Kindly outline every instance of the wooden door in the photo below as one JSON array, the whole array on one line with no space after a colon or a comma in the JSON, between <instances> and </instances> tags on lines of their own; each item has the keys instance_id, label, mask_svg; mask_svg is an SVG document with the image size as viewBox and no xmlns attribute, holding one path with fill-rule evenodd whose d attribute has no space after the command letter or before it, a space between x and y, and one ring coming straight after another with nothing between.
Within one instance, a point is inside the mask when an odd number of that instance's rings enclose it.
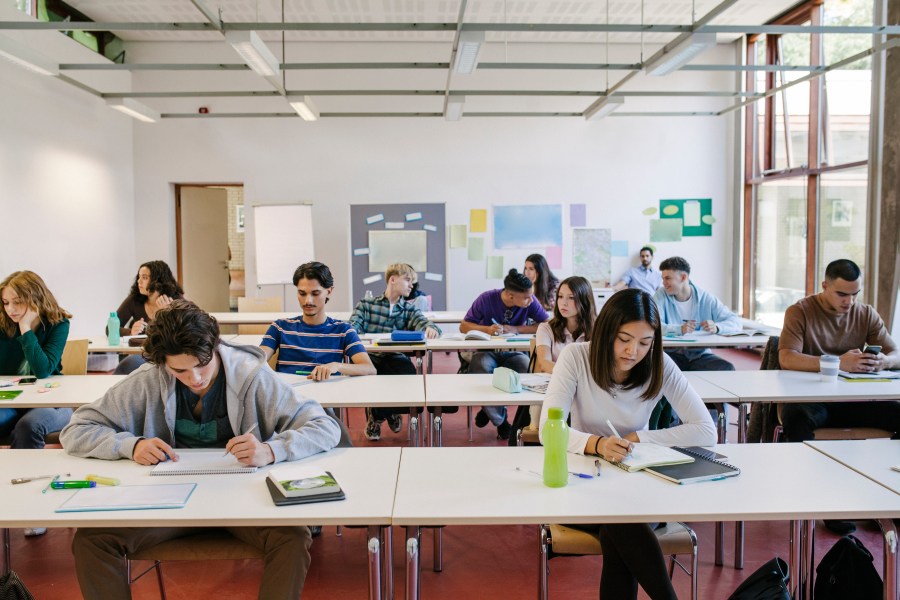
<instances>
[{"instance_id":1,"label":"wooden door","mask_svg":"<svg viewBox=\"0 0 900 600\"><path fill-rule=\"evenodd\" d=\"M226 189L181 186L179 196L179 250L180 278L186 297L208 312L229 312L228 229L228 205Z\"/></svg>"}]
</instances>

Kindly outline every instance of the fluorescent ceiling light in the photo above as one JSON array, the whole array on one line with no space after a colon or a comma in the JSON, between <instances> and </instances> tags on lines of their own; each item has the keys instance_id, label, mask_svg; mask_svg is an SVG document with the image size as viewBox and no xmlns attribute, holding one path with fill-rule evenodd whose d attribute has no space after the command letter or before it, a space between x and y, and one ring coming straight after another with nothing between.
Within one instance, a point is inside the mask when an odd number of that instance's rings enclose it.
<instances>
[{"instance_id":1,"label":"fluorescent ceiling light","mask_svg":"<svg viewBox=\"0 0 900 600\"><path fill-rule=\"evenodd\" d=\"M448 121L459 121L463 114L466 97L462 95L448 96L444 117Z\"/></svg>"},{"instance_id":2,"label":"fluorescent ceiling light","mask_svg":"<svg viewBox=\"0 0 900 600\"><path fill-rule=\"evenodd\" d=\"M158 121L161 117L160 113L137 101L132 98L108 98L105 104L116 110L141 121L150 123Z\"/></svg>"},{"instance_id":3,"label":"fluorescent ceiling light","mask_svg":"<svg viewBox=\"0 0 900 600\"><path fill-rule=\"evenodd\" d=\"M229 31L224 34L226 40L238 53L249 67L258 74L262 76L275 76L280 70L279 62L255 31Z\"/></svg>"},{"instance_id":4,"label":"fluorescent ceiling light","mask_svg":"<svg viewBox=\"0 0 900 600\"><path fill-rule=\"evenodd\" d=\"M289 100L291 106L304 121L316 121L319 117L320 114L318 109L314 105L310 97L308 96L302 96L302 98L293 101Z\"/></svg>"},{"instance_id":5,"label":"fluorescent ceiling light","mask_svg":"<svg viewBox=\"0 0 900 600\"><path fill-rule=\"evenodd\" d=\"M470 74L475 70L478 60L478 55L485 38L484 31L462 31L459 36L459 41L454 63L454 72L462 74Z\"/></svg>"},{"instance_id":6,"label":"fluorescent ceiling light","mask_svg":"<svg viewBox=\"0 0 900 600\"><path fill-rule=\"evenodd\" d=\"M621 107L624 103L624 97L618 96L607 96L600 99L587 108L584 112L584 118L588 121L597 120L606 116Z\"/></svg>"},{"instance_id":7,"label":"fluorescent ceiling light","mask_svg":"<svg viewBox=\"0 0 900 600\"><path fill-rule=\"evenodd\" d=\"M716 44L716 33L693 33L680 43L656 59L644 65L643 69L649 76L663 76L681 68L700 53Z\"/></svg>"},{"instance_id":8,"label":"fluorescent ceiling light","mask_svg":"<svg viewBox=\"0 0 900 600\"><path fill-rule=\"evenodd\" d=\"M0 57L1 57L17 65L38 74L49 76L55 76L59 74L59 69L58 64L54 63L39 53L13 39L4 36L0 36Z\"/></svg>"}]
</instances>

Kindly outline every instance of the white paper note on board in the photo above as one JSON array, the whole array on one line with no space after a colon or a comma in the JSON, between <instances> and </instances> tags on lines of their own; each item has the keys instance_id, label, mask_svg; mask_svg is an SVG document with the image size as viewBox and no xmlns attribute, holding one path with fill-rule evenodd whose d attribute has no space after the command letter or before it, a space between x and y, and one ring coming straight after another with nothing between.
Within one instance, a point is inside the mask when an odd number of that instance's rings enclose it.
<instances>
[{"instance_id":1,"label":"white paper note on board","mask_svg":"<svg viewBox=\"0 0 900 600\"><path fill-rule=\"evenodd\" d=\"M355 256L368 255L369 253L369 248L358 248L353 250L353 255Z\"/></svg>"},{"instance_id":2,"label":"white paper note on board","mask_svg":"<svg viewBox=\"0 0 900 600\"><path fill-rule=\"evenodd\" d=\"M382 280L382 275L378 274L364 278L362 282L366 285L367 285L378 282L381 278Z\"/></svg>"},{"instance_id":3,"label":"white paper note on board","mask_svg":"<svg viewBox=\"0 0 900 600\"><path fill-rule=\"evenodd\" d=\"M415 212L411 213L407 213L405 216L406 221L414 221L421 220L423 217L421 212Z\"/></svg>"},{"instance_id":4,"label":"white paper note on board","mask_svg":"<svg viewBox=\"0 0 900 600\"><path fill-rule=\"evenodd\" d=\"M367 224L371 225L380 222L384 220L384 215L380 213L379 214L373 215L366 218L366 220Z\"/></svg>"},{"instance_id":5,"label":"white paper note on board","mask_svg":"<svg viewBox=\"0 0 900 600\"><path fill-rule=\"evenodd\" d=\"M442 274L426 272L424 276L425 280L438 281L443 281L443 276Z\"/></svg>"},{"instance_id":6,"label":"white paper note on board","mask_svg":"<svg viewBox=\"0 0 900 600\"><path fill-rule=\"evenodd\" d=\"M423 225L423 229L428 231L435 232L437 231L437 227L433 225L427 224Z\"/></svg>"},{"instance_id":7,"label":"white paper note on board","mask_svg":"<svg viewBox=\"0 0 900 600\"><path fill-rule=\"evenodd\" d=\"M391 229L395 230L404 229L406 225L402 222L385 222L385 229Z\"/></svg>"}]
</instances>

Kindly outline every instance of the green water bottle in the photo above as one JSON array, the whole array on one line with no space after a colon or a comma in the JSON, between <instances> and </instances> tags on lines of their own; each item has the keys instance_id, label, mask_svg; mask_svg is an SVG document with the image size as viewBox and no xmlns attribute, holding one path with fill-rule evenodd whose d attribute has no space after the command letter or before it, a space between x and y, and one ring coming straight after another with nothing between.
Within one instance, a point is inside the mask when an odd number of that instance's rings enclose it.
<instances>
[{"instance_id":1,"label":"green water bottle","mask_svg":"<svg viewBox=\"0 0 900 600\"><path fill-rule=\"evenodd\" d=\"M120 343L120 321L115 311L111 311L109 316L107 328L108 340L108 344L111 346L118 346Z\"/></svg>"},{"instance_id":2,"label":"green water bottle","mask_svg":"<svg viewBox=\"0 0 900 600\"><path fill-rule=\"evenodd\" d=\"M567 485L568 479L567 453L569 430L567 425L563 418L563 410L559 408L549 408L548 413L548 419L543 426L542 439L544 451L543 482L547 487L562 487Z\"/></svg>"}]
</instances>

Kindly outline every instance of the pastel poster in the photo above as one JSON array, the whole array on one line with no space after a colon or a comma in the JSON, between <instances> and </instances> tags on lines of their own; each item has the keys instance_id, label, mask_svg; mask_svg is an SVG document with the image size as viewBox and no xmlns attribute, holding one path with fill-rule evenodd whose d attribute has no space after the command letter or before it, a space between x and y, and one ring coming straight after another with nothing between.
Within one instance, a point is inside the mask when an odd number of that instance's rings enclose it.
<instances>
[{"instance_id":1,"label":"pastel poster","mask_svg":"<svg viewBox=\"0 0 900 600\"><path fill-rule=\"evenodd\" d=\"M712 236L712 224L716 221L712 216L712 199L660 199L660 219L679 219L683 220L682 236Z\"/></svg>"},{"instance_id":2,"label":"pastel poster","mask_svg":"<svg viewBox=\"0 0 900 600\"><path fill-rule=\"evenodd\" d=\"M543 248L563 245L562 238L562 204L553 205L494 205L493 209L494 223L493 221L494 245L495 249Z\"/></svg>"}]
</instances>

